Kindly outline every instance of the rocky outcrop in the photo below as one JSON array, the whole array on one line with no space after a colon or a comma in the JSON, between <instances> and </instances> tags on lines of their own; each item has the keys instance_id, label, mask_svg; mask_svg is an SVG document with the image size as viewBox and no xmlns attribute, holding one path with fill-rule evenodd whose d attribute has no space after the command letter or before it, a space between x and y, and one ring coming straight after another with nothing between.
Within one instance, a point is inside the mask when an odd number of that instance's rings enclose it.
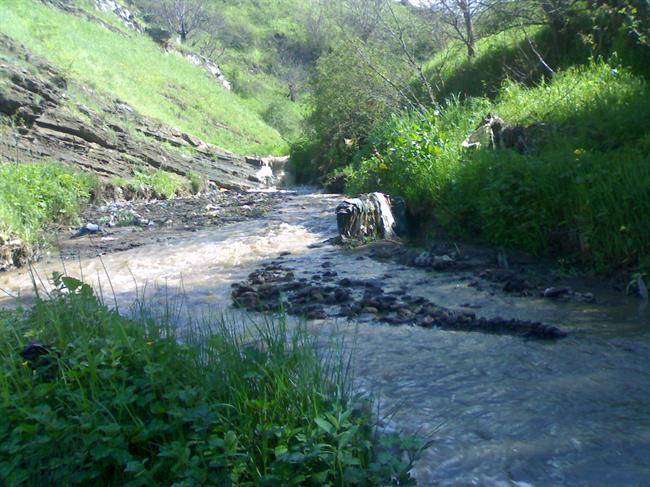
<instances>
[{"instance_id":1,"label":"rocky outcrop","mask_svg":"<svg viewBox=\"0 0 650 487\"><path fill-rule=\"evenodd\" d=\"M225 77L218 65L209 59L195 53L187 53L183 53L185 58L195 65L201 67L217 80L218 83L225 89L229 91L232 89L232 85Z\"/></svg>"},{"instance_id":2,"label":"rocky outcrop","mask_svg":"<svg viewBox=\"0 0 650 487\"><path fill-rule=\"evenodd\" d=\"M95 5L98 10L105 12L111 12L117 16L122 22L126 26L130 29L140 32L143 31L142 27L136 18L135 14L127 8L114 0L94 0Z\"/></svg>"},{"instance_id":3,"label":"rocky outcrop","mask_svg":"<svg viewBox=\"0 0 650 487\"><path fill-rule=\"evenodd\" d=\"M364 241L378 239L390 239L404 235L406 231L406 210L404 201L400 198L395 198L379 193L373 193L366 195L362 195L356 198L344 200L336 209L337 223L340 236L343 241Z\"/></svg>"},{"instance_id":4,"label":"rocky outcrop","mask_svg":"<svg viewBox=\"0 0 650 487\"><path fill-rule=\"evenodd\" d=\"M87 86L76 86L94 100L93 108L78 104L74 105L66 98L67 81L52 65L31 55L24 47L15 44L11 39L0 35L0 53L5 54L0 62L0 113L12 119L14 126L0 126L0 159L13 161L56 160L73 164L104 176L131 176L135 171L150 168L162 169L185 176L191 171L201 174L218 186L230 189L245 189L263 187L265 180L258 175L263 159L239 156L139 114L127 104L119 100L107 100Z\"/></svg>"}]
</instances>

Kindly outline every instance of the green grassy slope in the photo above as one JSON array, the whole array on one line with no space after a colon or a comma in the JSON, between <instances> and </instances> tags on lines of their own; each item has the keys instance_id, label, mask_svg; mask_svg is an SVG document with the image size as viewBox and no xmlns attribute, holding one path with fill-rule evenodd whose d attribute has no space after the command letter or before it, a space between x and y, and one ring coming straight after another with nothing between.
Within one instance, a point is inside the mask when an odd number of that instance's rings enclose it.
<instances>
[{"instance_id":1,"label":"green grassy slope","mask_svg":"<svg viewBox=\"0 0 650 487\"><path fill-rule=\"evenodd\" d=\"M279 131L285 139L292 140L299 134L301 121L305 113L304 97L310 69L319 53L319 46L309 34L306 23L310 17L310 2L306 0L258 0L252 1L216 2L208 5L215 17L222 20L216 22L217 27L209 25L205 27L214 33L213 50L203 49L207 41L207 34L199 32L192 35L185 46L211 56L219 65L246 107L258 113L264 121ZM293 102L289 96L288 80L293 80L297 86L298 98ZM149 0L141 1L135 3L145 9Z\"/></svg>"},{"instance_id":2,"label":"green grassy slope","mask_svg":"<svg viewBox=\"0 0 650 487\"><path fill-rule=\"evenodd\" d=\"M465 95L426 115L401 114L377 128L348 169L350 192L380 190L406 197L415 213L425 219L432 218L454 234L543 255L553 255L606 272L621 268L650 270L650 221L646 216L650 211L650 140L646 127L650 124L650 89L646 78L632 65L619 64L615 55L608 62L580 61L577 66L559 71L553 79L530 84L503 80L503 69L514 49L512 37L502 36L485 41L474 63L453 58L444 74L452 93ZM463 149L461 143L477 126L487 113L497 114L510 124L535 125L529 150L524 154L512 149ZM462 78L459 74L487 64L482 78Z\"/></svg>"},{"instance_id":3,"label":"green grassy slope","mask_svg":"<svg viewBox=\"0 0 650 487\"><path fill-rule=\"evenodd\" d=\"M122 34L115 33L94 22L51 8L33 0L0 0L0 31L18 41L37 54L51 61L71 79L90 85L99 91L127 102L144 115L154 118L197 136L209 142L239 153L285 153L288 149L278 131L272 128L236 94L223 90L201 69L188 62L179 54L163 52L156 44L145 36L130 32Z\"/></svg>"}]
</instances>

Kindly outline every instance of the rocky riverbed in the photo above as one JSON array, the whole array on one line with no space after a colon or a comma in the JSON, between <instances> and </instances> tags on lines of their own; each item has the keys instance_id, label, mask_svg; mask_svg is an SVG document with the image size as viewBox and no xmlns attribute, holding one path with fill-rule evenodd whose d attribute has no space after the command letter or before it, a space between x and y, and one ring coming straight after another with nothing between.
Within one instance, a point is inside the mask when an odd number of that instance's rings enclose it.
<instances>
[{"instance_id":1,"label":"rocky riverbed","mask_svg":"<svg viewBox=\"0 0 650 487\"><path fill-rule=\"evenodd\" d=\"M201 194L167 200L149 200L117 201L90 205L82 215L83 225L79 228L62 229L59 234L57 246L61 257L66 260L98 256L135 248L145 245L158 244L185 237L189 234L205 229L218 228L228 224L259 218L276 208L286 197L286 193L280 192L221 190L216 189Z\"/></svg>"}]
</instances>

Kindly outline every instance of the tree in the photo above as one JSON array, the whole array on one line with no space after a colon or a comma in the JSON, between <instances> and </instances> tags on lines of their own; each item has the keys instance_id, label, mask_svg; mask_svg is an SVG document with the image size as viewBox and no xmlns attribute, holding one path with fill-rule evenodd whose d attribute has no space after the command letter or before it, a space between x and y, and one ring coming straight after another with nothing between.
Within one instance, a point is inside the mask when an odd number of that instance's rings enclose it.
<instances>
[{"instance_id":1,"label":"tree","mask_svg":"<svg viewBox=\"0 0 650 487\"><path fill-rule=\"evenodd\" d=\"M208 16L206 8L207 0L157 0L150 3L151 9L171 30L179 35L181 43L185 43L188 37L191 33L204 25L208 21Z\"/></svg>"},{"instance_id":2,"label":"tree","mask_svg":"<svg viewBox=\"0 0 650 487\"><path fill-rule=\"evenodd\" d=\"M498 3L498 0L427 0L417 3L422 7L428 9L430 13L430 17L451 29L451 37L461 41L466 47L468 57L473 58L476 52L476 44L477 38L475 26L485 12L495 4Z\"/></svg>"}]
</instances>

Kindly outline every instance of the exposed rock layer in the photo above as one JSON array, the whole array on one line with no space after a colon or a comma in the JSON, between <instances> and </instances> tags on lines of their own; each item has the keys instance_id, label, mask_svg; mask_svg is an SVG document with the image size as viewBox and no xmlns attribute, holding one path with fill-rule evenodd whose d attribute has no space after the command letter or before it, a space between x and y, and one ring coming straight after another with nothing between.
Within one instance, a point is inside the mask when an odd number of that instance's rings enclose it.
<instances>
[{"instance_id":1,"label":"exposed rock layer","mask_svg":"<svg viewBox=\"0 0 650 487\"><path fill-rule=\"evenodd\" d=\"M0 35L0 51L4 59L0 64L0 113L13 123L0 125L0 160L20 161L55 160L70 163L105 176L130 176L134 171L148 168L157 168L183 175L193 171L201 174L221 187L239 189L263 187L265 182L256 175L264 164L261 159L239 156L170 127L142 116L127 104L119 100L104 100L99 93L86 86L75 87L86 92L97 104L92 108L70 102L66 93L68 82L54 66L33 56L24 48L5 36Z\"/></svg>"}]
</instances>

